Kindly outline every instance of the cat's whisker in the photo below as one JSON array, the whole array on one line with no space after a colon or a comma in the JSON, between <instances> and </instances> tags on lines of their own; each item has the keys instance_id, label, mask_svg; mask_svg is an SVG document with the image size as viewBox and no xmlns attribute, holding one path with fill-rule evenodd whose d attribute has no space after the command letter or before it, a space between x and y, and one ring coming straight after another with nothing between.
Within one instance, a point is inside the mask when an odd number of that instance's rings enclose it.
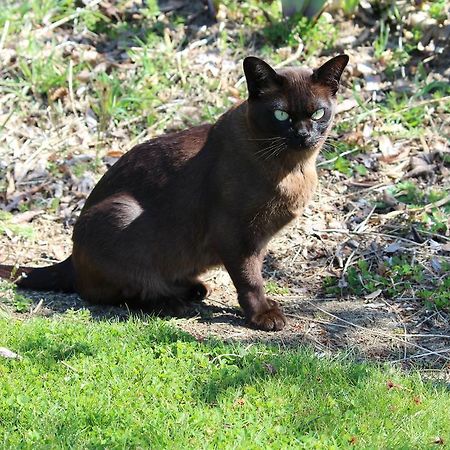
<instances>
[{"instance_id":1,"label":"cat's whisker","mask_svg":"<svg viewBox=\"0 0 450 450\"><path fill-rule=\"evenodd\" d=\"M246 140L253 141L264 141L281 140L285 138L278 136L273 136L275 137L263 138L249 138Z\"/></svg>"},{"instance_id":2,"label":"cat's whisker","mask_svg":"<svg viewBox=\"0 0 450 450\"><path fill-rule=\"evenodd\" d=\"M266 154L266 158L264 160L266 161L274 157L277 157L286 147L284 140L279 145L272 149L272 150L270 153Z\"/></svg>"},{"instance_id":3,"label":"cat's whisker","mask_svg":"<svg viewBox=\"0 0 450 450\"><path fill-rule=\"evenodd\" d=\"M255 153L256 156L260 155L264 156L265 154L269 152L275 147L276 147L282 143L280 142L275 142L277 143L272 143L269 145L261 149L256 152Z\"/></svg>"}]
</instances>

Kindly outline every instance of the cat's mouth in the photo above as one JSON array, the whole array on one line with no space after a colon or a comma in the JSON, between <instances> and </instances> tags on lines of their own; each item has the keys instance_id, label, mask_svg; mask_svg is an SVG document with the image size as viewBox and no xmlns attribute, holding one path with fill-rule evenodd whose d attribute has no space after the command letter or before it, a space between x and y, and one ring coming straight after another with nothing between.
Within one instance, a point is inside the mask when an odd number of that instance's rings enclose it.
<instances>
[{"instance_id":1,"label":"cat's mouth","mask_svg":"<svg viewBox=\"0 0 450 450\"><path fill-rule=\"evenodd\" d=\"M288 137L287 142L287 146L290 150L297 151L306 151L314 149L318 145L318 140L313 138L302 136L293 136L289 138Z\"/></svg>"}]
</instances>

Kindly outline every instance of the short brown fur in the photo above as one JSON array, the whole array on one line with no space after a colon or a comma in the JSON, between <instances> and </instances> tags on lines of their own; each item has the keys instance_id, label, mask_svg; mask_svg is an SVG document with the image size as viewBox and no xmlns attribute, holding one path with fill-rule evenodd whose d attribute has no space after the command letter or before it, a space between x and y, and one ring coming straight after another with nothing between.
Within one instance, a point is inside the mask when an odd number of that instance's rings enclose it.
<instances>
[{"instance_id":1,"label":"short brown fur","mask_svg":"<svg viewBox=\"0 0 450 450\"><path fill-rule=\"evenodd\" d=\"M317 183L315 164L316 158L331 126L335 103L335 95L341 74L348 60L344 54L333 59L314 72L308 69L286 69L277 73L261 60L251 57L244 62L250 98L229 110L213 125L204 125L173 134L165 135L137 146L124 155L101 179L87 200L74 229L72 255L65 262L46 268L21 270L28 275L17 283L21 286L38 289L76 290L85 300L97 303L120 304L142 307L170 305L176 312L185 302L207 296L207 289L196 277L211 267L223 264L229 273L237 290L239 302L250 325L263 330L280 330L287 322L278 305L265 296L261 271L266 246L271 237L298 215L312 196ZM273 117L275 109L289 113L289 123L279 122ZM326 111L325 119L315 121L310 118L319 107ZM0 276L9 276L12 267L2 265Z\"/></svg>"}]
</instances>

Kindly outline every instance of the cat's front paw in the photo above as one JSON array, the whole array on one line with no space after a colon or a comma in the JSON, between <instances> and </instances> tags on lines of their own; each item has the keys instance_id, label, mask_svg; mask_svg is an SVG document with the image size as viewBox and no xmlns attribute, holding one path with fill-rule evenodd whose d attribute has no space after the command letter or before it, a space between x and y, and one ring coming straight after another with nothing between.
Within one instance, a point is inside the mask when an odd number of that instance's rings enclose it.
<instances>
[{"instance_id":1,"label":"cat's front paw","mask_svg":"<svg viewBox=\"0 0 450 450\"><path fill-rule=\"evenodd\" d=\"M286 318L276 302L270 301L271 308L261 313L254 315L250 320L250 325L255 328L265 331L277 331L282 330L285 326L287 322Z\"/></svg>"}]
</instances>

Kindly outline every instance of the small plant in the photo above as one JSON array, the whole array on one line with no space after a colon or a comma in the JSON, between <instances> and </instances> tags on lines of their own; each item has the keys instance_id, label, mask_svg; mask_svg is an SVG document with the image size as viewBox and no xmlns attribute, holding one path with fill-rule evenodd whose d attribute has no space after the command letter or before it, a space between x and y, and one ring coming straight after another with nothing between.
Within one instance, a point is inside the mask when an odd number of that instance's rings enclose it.
<instances>
[{"instance_id":1,"label":"small plant","mask_svg":"<svg viewBox=\"0 0 450 450\"><path fill-rule=\"evenodd\" d=\"M9 307L11 307L16 311L14 312L24 313L28 311L33 302L32 300L23 295L16 292L16 286L11 282L4 280L0 280L0 303L2 303Z\"/></svg>"},{"instance_id":2,"label":"small plant","mask_svg":"<svg viewBox=\"0 0 450 450\"><path fill-rule=\"evenodd\" d=\"M444 0L435 0L431 2L430 1L430 5L429 12L431 17L439 21L442 21L446 19L447 15L448 3Z\"/></svg>"},{"instance_id":3,"label":"small plant","mask_svg":"<svg viewBox=\"0 0 450 450\"><path fill-rule=\"evenodd\" d=\"M34 231L32 226L28 224L17 224L13 222L13 216L11 213L4 211L0 211L0 235L3 234L19 236L29 239L34 238Z\"/></svg>"},{"instance_id":4,"label":"small plant","mask_svg":"<svg viewBox=\"0 0 450 450\"><path fill-rule=\"evenodd\" d=\"M384 20L383 19L380 23L380 32L378 38L375 40L373 45L375 57L379 59L380 58L381 58L383 54L386 50L388 44L390 31Z\"/></svg>"},{"instance_id":5,"label":"small plant","mask_svg":"<svg viewBox=\"0 0 450 450\"><path fill-rule=\"evenodd\" d=\"M270 294L277 295L289 295L289 291L288 287L280 286L277 282L270 280L266 283L265 287L266 293L270 295Z\"/></svg>"},{"instance_id":6,"label":"small plant","mask_svg":"<svg viewBox=\"0 0 450 450\"><path fill-rule=\"evenodd\" d=\"M314 23L304 17L296 15L286 20L275 22L263 29L263 33L265 40L273 46L285 46L298 47L300 38L306 44L304 51L307 57L318 53L322 48L331 48L336 40L337 34L337 29L322 16Z\"/></svg>"},{"instance_id":7,"label":"small plant","mask_svg":"<svg viewBox=\"0 0 450 450\"><path fill-rule=\"evenodd\" d=\"M327 277L323 286L326 294L339 295L347 294L361 296L370 294L380 289L387 298L394 298L404 293L405 289L415 285L420 287L415 291L418 297L432 303L439 308L446 308L450 306L449 295L450 278L448 276L442 283L438 276L433 276L420 265L412 263L410 259L405 256L393 256L385 258L376 266L363 259L358 261L356 265L350 267L342 280L336 277ZM450 270L450 265L443 263L442 271ZM423 289L423 286L433 286L433 289Z\"/></svg>"}]
</instances>

